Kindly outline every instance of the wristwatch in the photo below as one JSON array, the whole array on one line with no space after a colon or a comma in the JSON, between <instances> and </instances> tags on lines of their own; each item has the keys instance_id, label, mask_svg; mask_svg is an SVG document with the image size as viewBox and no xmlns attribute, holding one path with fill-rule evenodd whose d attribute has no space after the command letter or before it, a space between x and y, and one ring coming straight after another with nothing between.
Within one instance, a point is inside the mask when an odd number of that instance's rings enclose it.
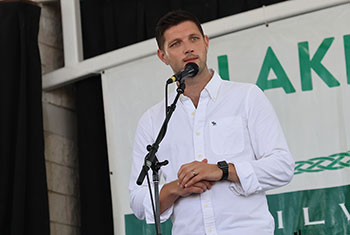
<instances>
[{"instance_id":1,"label":"wristwatch","mask_svg":"<svg viewBox=\"0 0 350 235\"><path fill-rule=\"evenodd\" d=\"M220 161L216 163L218 164L217 165L223 172L222 179L221 177L220 181L225 180L228 178L228 171L229 167L227 162L225 161Z\"/></svg>"}]
</instances>

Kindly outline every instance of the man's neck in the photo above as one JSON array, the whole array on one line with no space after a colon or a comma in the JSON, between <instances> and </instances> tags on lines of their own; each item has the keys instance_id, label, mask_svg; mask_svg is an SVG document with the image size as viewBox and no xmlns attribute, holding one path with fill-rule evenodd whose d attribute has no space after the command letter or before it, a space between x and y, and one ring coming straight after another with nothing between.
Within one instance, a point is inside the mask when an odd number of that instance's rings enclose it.
<instances>
[{"instance_id":1,"label":"man's neck","mask_svg":"<svg viewBox=\"0 0 350 235\"><path fill-rule=\"evenodd\" d=\"M184 95L190 98L192 101L195 107L197 108L201 91L202 91L211 79L213 75L213 71L209 71L209 70L210 69L206 68L202 72L195 77L187 79L185 82L186 84Z\"/></svg>"}]
</instances>

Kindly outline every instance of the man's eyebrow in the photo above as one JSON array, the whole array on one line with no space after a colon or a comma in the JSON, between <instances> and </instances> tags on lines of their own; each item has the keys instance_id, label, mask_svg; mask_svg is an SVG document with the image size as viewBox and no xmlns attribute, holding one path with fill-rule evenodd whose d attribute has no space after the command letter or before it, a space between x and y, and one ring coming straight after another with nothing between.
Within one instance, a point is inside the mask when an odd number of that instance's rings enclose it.
<instances>
[{"instance_id":1,"label":"man's eyebrow","mask_svg":"<svg viewBox=\"0 0 350 235\"><path fill-rule=\"evenodd\" d=\"M198 33L193 33L189 35L190 37L193 36L200 36L202 34Z\"/></svg>"},{"instance_id":2,"label":"man's eyebrow","mask_svg":"<svg viewBox=\"0 0 350 235\"><path fill-rule=\"evenodd\" d=\"M179 38L174 38L176 39L171 39L173 40L169 41L169 43L173 43L171 42L182 40Z\"/></svg>"}]
</instances>

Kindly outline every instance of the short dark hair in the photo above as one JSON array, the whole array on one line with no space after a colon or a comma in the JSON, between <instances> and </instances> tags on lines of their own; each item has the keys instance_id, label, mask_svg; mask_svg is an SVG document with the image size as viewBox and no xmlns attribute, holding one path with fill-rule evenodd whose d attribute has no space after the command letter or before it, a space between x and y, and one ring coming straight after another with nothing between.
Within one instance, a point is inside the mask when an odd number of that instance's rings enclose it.
<instances>
[{"instance_id":1,"label":"short dark hair","mask_svg":"<svg viewBox=\"0 0 350 235\"><path fill-rule=\"evenodd\" d=\"M155 33L156 39L158 46L158 48L162 50L164 46L164 32L171 27L179 24L186 21L190 21L196 24L201 34L204 36L203 30L201 26L200 22L197 17L190 13L186 11L182 10L176 10L168 13L159 19L159 20L156 26Z\"/></svg>"}]
</instances>

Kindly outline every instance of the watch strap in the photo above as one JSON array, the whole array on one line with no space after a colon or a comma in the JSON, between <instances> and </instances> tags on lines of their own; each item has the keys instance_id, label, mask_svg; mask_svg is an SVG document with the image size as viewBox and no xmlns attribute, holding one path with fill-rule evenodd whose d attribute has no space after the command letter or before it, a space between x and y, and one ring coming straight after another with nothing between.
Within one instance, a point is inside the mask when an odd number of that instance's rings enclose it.
<instances>
[{"instance_id":1,"label":"watch strap","mask_svg":"<svg viewBox=\"0 0 350 235\"><path fill-rule=\"evenodd\" d=\"M227 162L225 161L219 161L217 164L218 167L222 170L223 174L221 179L220 180L220 181L225 180L228 178L228 171L229 167Z\"/></svg>"}]
</instances>

